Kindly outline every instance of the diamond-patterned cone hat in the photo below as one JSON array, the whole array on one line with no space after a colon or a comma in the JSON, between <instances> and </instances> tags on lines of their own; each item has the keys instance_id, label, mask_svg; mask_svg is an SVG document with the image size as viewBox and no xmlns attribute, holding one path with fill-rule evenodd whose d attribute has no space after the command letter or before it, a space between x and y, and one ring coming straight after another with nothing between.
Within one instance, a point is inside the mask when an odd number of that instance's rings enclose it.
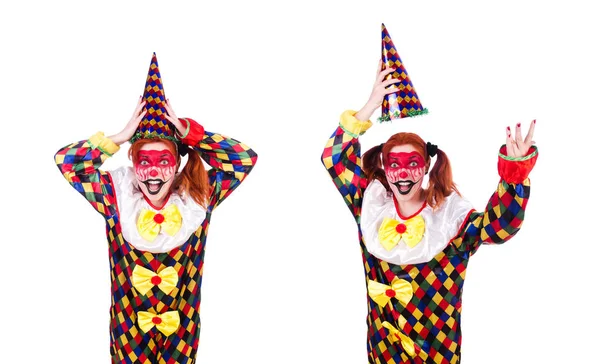
<instances>
[{"instance_id":1,"label":"diamond-patterned cone hat","mask_svg":"<svg viewBox=\"0 0 600 364\"><path fill-rule=\"evenodd\" d=\"M385 96L382 105L381 116L378 121L385 121L418 115L427 114L428 110L423 108L413 85L410 79L402 61L384 24L382 22L382 66L395 67L395 71L386 77L386 79L395 78L401 80L400 84L395 84L399 89L399 91Z\"/></svg>"},{"instance_id":2,"label":"diamond-patterned cone hat","mask_svg":"<svg viewBox=\"0 0 600 364\"><path fill-rule=\"evenodd\" d=\"M129 142L133 142L138 139L145 138L149 139L156 138L168 139L173 141L177 141L174 135L175 128L166 118L165 96L161 77L157 61L156 55L154 52L149 69L143 94L143 98L146 102L145 106L146 114L140 123L136 132Z\"/></svg>"}]
</instances>

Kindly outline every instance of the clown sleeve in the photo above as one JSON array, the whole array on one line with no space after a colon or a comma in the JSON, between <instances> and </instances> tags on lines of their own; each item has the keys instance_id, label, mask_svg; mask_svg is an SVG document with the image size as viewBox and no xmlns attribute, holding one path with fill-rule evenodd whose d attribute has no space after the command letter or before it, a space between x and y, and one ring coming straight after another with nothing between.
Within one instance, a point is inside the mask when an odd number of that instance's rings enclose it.
<instances>
[{"instance_id":1,"label":"clown sleeve","mask_svg":"<svg viewBox=\"0 0 600 364\"><path fill-rule=\"evenodd\" d=\"M366 132L372 125L371 121L360 121L354 117L356 112L350 110L344 112L341 116L339 125L327 142L321 157L323 163L338 190L355 218L358 220L362 201L362 194L363 190L366 186L366 179L361 167L361 148L358 137Z\"/></svg>"},{"instance_id":2,"label":"clown sleeve","mask_svg":"<svg viewBox=\"0 0 600 364\"><path fill-rule=\"evenodd\" d=\"M74 143L67 146L59 150L55 156L55 161L59 169L67 181L100 213L106 217L111 214L108 207L114 203L114 193L108 172L99 170L104 161L118 151L120 147L105 136L102 132L99 132L87 140Z\"/></svg>"},{"instance_id":3,"label":"clown sleeve","mask_svg":"<svg viewBox=\"0 0 600 364\"><path fill-rule=\"evenodd\" d=\"M182 135L178 134L181 142L189 146L195 151L199 153L201 157L211 168L208 172L209 180L212 190L209 205L212 209L217 206L235 190L247 176L253 168L257 160L257 154L248 146L232 138L219 134L205 131L203 127L191 118L182 118L181 120L187 128L186 132Z\"/></svg>"},{"instance_id":4,"label":"clown sleeve","mask_svg":"<svg viewBox=\"0 0 600 364\"><path fill-rule=\"evenodd\" d=\"M498 157L498 169L501 179L496 190L488 201L485 212L471 212L465 221L457 236L452 242L459 251L467 252L471 255L475 253L481 244L501 244L509 240L518 232L521 227L530 193L530 181L528 177L529 173L534 167L538 154L537 147L531 147L527 156L516 158L507 156L505 145L500 150Z\"/></svg>"}]
</instances>

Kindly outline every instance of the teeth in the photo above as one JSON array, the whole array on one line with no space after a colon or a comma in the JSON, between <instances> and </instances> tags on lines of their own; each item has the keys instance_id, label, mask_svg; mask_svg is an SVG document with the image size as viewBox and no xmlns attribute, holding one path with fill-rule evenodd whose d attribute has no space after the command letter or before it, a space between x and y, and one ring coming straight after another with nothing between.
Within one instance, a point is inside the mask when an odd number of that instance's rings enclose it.
<instances>
[{"instance_id":1,"label":"teeth","mask_svg":"<svg viewBox=\"0 0 600 364\"><path fill-rule=\"evenodd\" d=\"M408 181L406 182L399 182L400 185L406 186L410 186L411 184L412 183Z\"/></svg>"},{"instance_id":2,"label":"teeth","mask_svg":"<svg viewBox=\"0 0 600 364\"><path fill-rule=\"evenodd\" d=\"M158 185L161 183L158 181L150 181L147 183L154 185Z\"/></svg>"}]
</instances>

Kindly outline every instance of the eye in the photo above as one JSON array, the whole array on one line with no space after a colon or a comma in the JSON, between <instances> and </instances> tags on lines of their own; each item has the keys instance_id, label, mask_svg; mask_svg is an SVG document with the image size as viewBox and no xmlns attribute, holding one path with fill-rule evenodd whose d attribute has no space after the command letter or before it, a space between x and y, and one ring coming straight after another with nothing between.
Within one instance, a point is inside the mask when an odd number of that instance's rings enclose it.
<instances>
[{"instance_id":1,"label":"eye","mask_svg":"<svg viewBox=\"0 0 600 364\"><path fill-rule=\"evenodd\" d=\"M145 166L149 164L150 163L146 160L142 160L140 163L140 165Z\"/></svg>"},{"instance_id":2,"label":"eye","mask_svg":"<svg viewBox=\"0 0 600 364\"><path fill-rule=\"evenodd\" d=\"M413 162L410 162L409 166L412 167L417 167L418 163L415 161L411 161Z\"/></svg>"},{"instance_id":3,"label":"eye","mask_svg":"<svg viewBox=\"0 0 600 364\"><path fill-rule=\"evenodd\" d=\"M168 165L169 163L169 161L167 160L161 160L160 163L160 165Z\"/></svg>"},{"instance_id":4,"label":"eye","mask_svg":"<svg viewBox=\"0 0 600 364\"><path fill-rule=\"evenodd\" d=\"M395 168L399 167L398 163L393 162L393 163L390 164L390 167Z\"/></svg>"}]
</instances>

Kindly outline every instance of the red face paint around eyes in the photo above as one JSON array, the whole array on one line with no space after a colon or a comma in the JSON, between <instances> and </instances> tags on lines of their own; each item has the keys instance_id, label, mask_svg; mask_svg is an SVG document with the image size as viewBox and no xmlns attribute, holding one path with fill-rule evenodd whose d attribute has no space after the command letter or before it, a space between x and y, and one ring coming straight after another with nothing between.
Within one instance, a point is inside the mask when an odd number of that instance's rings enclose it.
<instances>
[{"instance_id":1,"label":"red face paint around eyes","mask_svg":"<svg viewBox=\"0 0 600 364\"><path fill-rule=\"evenodd\" d=\"M137 162L134 167L138 180L143 181L150 179L159 179L163 181L169 180L175 172L176 166L176 160L172 153L166 149L164 150L143 150L139 152Z\"/></svg>"},{"instance_id":2,"label":"red face paint around eyes","mask_svg":"<svg viewBox=\"0 0 600 364\"><path fill-rule=\"evenodd\" d=\"M176 165L176 161L174 155L167 149L165 149L160 151L156 150L143 150L139 151L138 155L138 159L136 164L136 168L146 168L154 166L159 167L165 167L170 166L172 167Z\"/></svg>"},{"instance_id":3,"label":"red face paint around eyes","mask_svg":"<svg viewBox=\"0 0 600 364\"><path fill-rule=\"evenodd\" d=\"M399 169L397 168L406 169L416 169L425 167L425 161L421 155L418 152L414 151L409 153L404 152L396 153L388 153L387 158L385 169L389 169Z\"/></svg>"},{"instance_id":4,"label":"red face paint around eyes","mask_svg":"<svg viewBox=\"0 0 600 364\"><path fill-rule=\"evenodd\" d=\"M388 179L392 184L399 181L408 181L417 182L424 176L426 164L422 156L418 152L414 151L409 153L404 152L396 153L388 153L385 168L385 172Z\"/></svg>"}]
</instances>

